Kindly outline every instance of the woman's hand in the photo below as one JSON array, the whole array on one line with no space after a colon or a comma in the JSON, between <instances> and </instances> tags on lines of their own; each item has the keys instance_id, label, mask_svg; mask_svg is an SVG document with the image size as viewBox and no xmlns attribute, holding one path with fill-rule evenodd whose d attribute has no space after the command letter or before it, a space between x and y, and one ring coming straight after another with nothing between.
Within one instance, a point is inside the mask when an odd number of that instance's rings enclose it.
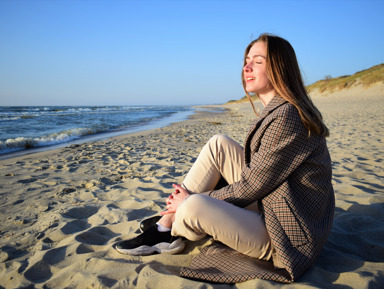
<instances>
[{"instance_id":1,"label":"woman's hand","mask_svg":"<svg viewBox=\"0 0 384 289\"><path fill-rule=\"evenodd\" d=\"M161 212L161 215L167 215L165 214L175 213L177 209L184 200L190 195L187 190L183 188L179 185L173 184L173 186L175 190L166 200L166 211Z\"/></svg>"}]
</instances>

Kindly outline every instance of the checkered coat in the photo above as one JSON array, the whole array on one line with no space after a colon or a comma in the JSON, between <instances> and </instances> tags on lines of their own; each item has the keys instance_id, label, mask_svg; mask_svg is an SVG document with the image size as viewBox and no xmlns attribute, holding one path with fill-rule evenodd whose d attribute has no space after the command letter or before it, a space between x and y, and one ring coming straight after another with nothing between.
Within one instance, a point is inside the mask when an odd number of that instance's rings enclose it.
<instances>
[{"instance_id":1,"label":"checkered coat","mask_svg":"<svg viewBox=\"0 0 384 289\"><path fill-rule=\"evenodd\" d=\"M308 130L304 127L296 107L276 95L263 110L260 116L252 126L245 141L244 148L245 166L239 182L227 186L219 190L211 191L210 196L227 201L240 207L244 207L258 200L265 219L265 224L274 248L273 260L268 262L249 257L239 253L223 245L216 243L203 249L198 256L193 259L189 267L182 268L181 275L186 277L214 282L229 283L235 283L256 278L266 279L289 283L294 281L308 269L320 253L332 226L335 205L334 194L331 182L331 160L324 138L314 134L309 135Z\"/></svg>"}]
</instances>

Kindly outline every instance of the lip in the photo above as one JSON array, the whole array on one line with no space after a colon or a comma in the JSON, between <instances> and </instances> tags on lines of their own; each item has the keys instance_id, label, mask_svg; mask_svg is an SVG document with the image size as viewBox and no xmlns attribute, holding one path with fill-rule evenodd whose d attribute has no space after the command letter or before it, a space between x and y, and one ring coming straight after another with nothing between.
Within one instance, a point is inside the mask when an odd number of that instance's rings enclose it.
<instances>
[{"instance_id":1,"label":"lip","mask_svg":"<svg viewBox=\"0 0 384 289\"><path fill-rule=\"evenodd\" d=\"M247 76L244 77L244 78L246 82L250 81L254 81L255 79L255 77Z\"/></svg>"}]
</instances>

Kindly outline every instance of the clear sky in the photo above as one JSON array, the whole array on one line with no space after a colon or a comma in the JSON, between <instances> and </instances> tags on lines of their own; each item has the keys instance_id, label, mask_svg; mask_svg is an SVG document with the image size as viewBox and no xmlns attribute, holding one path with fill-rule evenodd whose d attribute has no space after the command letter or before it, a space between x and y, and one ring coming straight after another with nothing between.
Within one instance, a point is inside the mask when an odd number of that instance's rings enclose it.
<instances>
[{"instance_id":1,"label":"clear sky","mask_svg":"<svg viewBox=\"0 0 384 289\"><path fill-rule=\"evenodd\" d=\"M384 0L283 0L279 1L211 0L147 0L143 1L89 0L26 1L18 0L0 0L0 105L110 105L161 104L213 104L241 98L244 94L240 80L243 52L248 43L263 32L274 33L288 40L295 49L305 82L310 84L329 75L335 77L350 74L384 62Z\"/></svg>"}]
</instances>

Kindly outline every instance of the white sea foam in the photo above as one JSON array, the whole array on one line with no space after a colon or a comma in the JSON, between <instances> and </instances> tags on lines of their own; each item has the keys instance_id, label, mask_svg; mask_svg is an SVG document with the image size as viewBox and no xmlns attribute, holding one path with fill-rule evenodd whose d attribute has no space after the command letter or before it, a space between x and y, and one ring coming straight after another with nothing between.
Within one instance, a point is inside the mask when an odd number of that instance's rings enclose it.
<instances>
[{"instance_id":1,"label":"white sea foam","mask_svg":"<svg viewBox=\"0 0 384 289\"><path fill-rule=\"evenodd\" d=\"M3 121L11 121L20 119L20 117L1 117L0 115L0 120Z\"/></svg>"},{"instance_id":2,"label":"white sea foam","mask_svg":"<svg viewBox=\"0 0 384 289\"><path fill-rule=\"evenodd\" d=\"M42 137L32 138L19 137L12 139L8 139L5 141L0 141L0 153L5 153L31 148L53 145L71 141L80 138L80 137L97 133L97 130L89 128L75 128L77 129L72 129Z\"/></svg>"},{"instance_id":3,"label":"white sea foam","mask_svg":"<svg viewBox=\"0 0 384 289\"><path fill-rule=\"evenodd\" d=\"M193 108L180 106L82 106L84 107L71 106L53 107L55 106L27 107L0 107L0 155L12 152L33 148L58 145L82 139L87 135L86 139L102 137L106 134L111 135L130 132L137 129L143 129L150 125L156 124L160 125L163 121L167 122L170 117L184 112L189 114Z\"/></svg>"}]
</instances>

